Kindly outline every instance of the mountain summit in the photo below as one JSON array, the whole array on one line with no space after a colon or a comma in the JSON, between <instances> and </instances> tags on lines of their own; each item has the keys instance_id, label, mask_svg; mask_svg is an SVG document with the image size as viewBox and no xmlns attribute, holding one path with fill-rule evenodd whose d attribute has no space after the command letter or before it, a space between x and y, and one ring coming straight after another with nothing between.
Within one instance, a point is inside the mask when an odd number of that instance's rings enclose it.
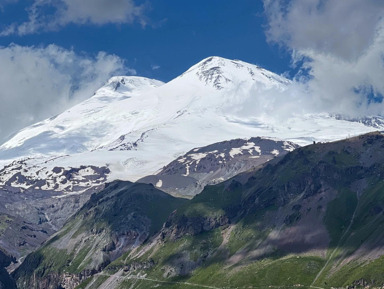
<instances>
[{"instance_id":1,"label":"mountain summit","mask_svg":"<svg viewBox=\"0 0 384 289\"><path fill-rule=\"evenodd\" d=\"M251 85L257 84L262 86L269 87L274 86L287 85L291 82L285 78L277 75L260 67L238 60L230 60L220 57L214 56L205 59L193 66L183 74L182 73L181 78L189 77L192 75L197 78L203 83L211 85L217 89L234 88L239 86L239 84L243 85L247 83Z\"/></svg>"}]
</instances>

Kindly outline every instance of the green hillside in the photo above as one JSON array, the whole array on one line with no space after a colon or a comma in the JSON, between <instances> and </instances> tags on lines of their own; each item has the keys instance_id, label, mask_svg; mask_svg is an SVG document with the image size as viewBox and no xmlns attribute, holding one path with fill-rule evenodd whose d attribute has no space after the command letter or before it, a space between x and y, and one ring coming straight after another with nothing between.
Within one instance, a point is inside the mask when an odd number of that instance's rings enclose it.
<instances>
[{"instance_id":1,"label":"green hillside","mask_svg":"<svg viewBox=\"0 0 384 289\"><path fill-rule=\"evenodd\" d=\"M206 187L203 192L190 201L171 199L160 203L156 200L154 207L146 206L150 193L136 206L130 199L126 203L118 202L118 194L107 194L111 204L103 206L104 192L94 197L65 227L58 235L37 252L29 257L15 275L21 289L23 283L38 273L44 281L48 259L51 272L68 272L73 280L81 272L92 267L96 270L78 279L79 288L290 288L329 288L334 287L368 288L384 287L384 138L379 132L332 143L316 144L298 149L256 171L244 173L218 185ZM137 246L121 250L120 255L99 268L95 266L94 257L88 258L90 250L80 251L68 261L68 253L72 254L68 234L73 239L85 232L93 234L92 244L106 244L105 229L109 230L107 236L112 236L127 224L116 212L124 211L127 216L138 207L145 207L140 214L152 220L153 228L146 227L147 237ZM103 248L92 245L92 256L98 256ZM66 261L52 260L59 253L67 257Z\"/></svg>"}]
</instances>

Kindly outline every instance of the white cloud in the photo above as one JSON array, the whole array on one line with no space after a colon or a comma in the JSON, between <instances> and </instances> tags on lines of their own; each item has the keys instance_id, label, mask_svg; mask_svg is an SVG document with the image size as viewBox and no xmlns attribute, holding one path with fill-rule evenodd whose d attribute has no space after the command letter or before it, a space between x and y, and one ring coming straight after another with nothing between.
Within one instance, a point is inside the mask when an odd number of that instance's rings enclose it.
<instances>
[{"instance_id":1,"label":"white cloud","mask_svg":"<svg viewBox=\"0 0 384 289\"><path fill-rule=\"evenodd\" d=\"M80 1L76 0L62 0L65 4L63 9L60 12L60 19L63 24L72 23L84 23L88 22L97 24L116 23L132 23L137 18L141 18L143 14L143 6L136 6L132 0L84 0Z\"/></svg>"},{"instance_id":2,"label":"white cloud","mask_svg":"<svg viewBox=\"0 0 384 289\"><path fill-rule=\"evenodd\" d=\"M21 23L13 23L0 32L0 36L5 36L13 34L24 35L31 34L42 31L51 30L56 30L71 23L78 24L90 24L101 25L111 23L117 24L132 23L138 20L144 27L146 24L146 19L144 13L145 9L145 5L136 5L134 0L84 0L80 1L74 0L60 0L56 1L48 0L34 0L33 4L26 8L28 15L28 21ZM7 0L10 1L18 1L16 0Z\"/></svg>"},{"instance_id":3,"label":"white cloud","mask_svg":"<svg viewBox=\"0 0 384 289\"><path fill-rule=\"evenodd\" d=\"M346 1L330 0L264 0L265 11L268 19L267 38L270 42L278 44L289 49L292 53L293 62L300 63L309 74L310 78L305 80L299 79L297 85L301 85L300 93L305 91L307 95L302 97L312 100L311 109L336 113L343 113L352 116L359 116L369 114L384 114L384 106L380 103L374 103L369 100L368 93L384 95L384 63L383 59L384 51L384 2L375 0L350 0Z\"/></svg>"},{"instance_id":4,"label":"white cloud","mask_svg":"<svg viewBox=\"0 0 384 289\"><path fill-rule=\"evenodd\" d=\"M160 67L159 65L152 64L154 65L151 65L151 69L153 70L157 70L161 68Z\"/></svg>"},{"instance_id":5,"label":"white cloud","mask_svg":"<svg viewBox=\"0 0 384 289\"><path fill-rule=\"evenodd\" d=\"M91 96L108 78L115 74L128 73L134 74L135 71L127 69L119 57L101 52L92 57L77 54L73 51L64 49L55 45L50 45L46 47L26 47L15 45L11 45L7 47L0 47L0 125L0 141L4 141L5 137L30 124L59 113L76 103Z\"/></svg>"}]
</instances>

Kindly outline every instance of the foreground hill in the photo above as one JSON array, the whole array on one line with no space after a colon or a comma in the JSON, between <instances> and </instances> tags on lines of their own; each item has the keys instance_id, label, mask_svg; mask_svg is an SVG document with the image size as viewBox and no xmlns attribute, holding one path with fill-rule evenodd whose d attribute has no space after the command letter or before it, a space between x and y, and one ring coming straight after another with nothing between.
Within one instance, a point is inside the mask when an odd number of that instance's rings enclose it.
<instances>
[{"instance_id":1,"label":"foreground hill","mask_svg":"<svg viewBox=\"0 0 384 289\"><path fill-rule=\"evenodd\" d=\"M172 212L162 227L158 226L140 242L121 251L121 256L110 263L105 268L96 266L87 253L76 263L70 258L64 261L55 257L60 252L74 252L70 240L77 235L68 233L74 226L69 224L61 232L38 251L30 255L14 275L20 288L29 288L36 279L45 284L52 274L66 274L66 280L84 281L78 288L237 288L304 287L323 288L353 286L358 287L384 287L384 181L384 136L378 132L332 143L312 145L298 149L281 158L272 161L259 170L242 174L218 185L206 187L201 194L183 203L175 203L167 212ZM118 210L113 206L88 207L93 203L86 204L82 211L101 209L106 216L121 211L127 216L136 211L129 203ZM95 228L104 227L98 219L81 217L77 227L89 226ZM100 238L104 231L95 229L91 238ZM97 256L104 250L99 247L91 256ZM57 284L52 285L73 288L69 285ZM120 231L112 226L111 233ZM94 268L90 274L84 268ZM156 208L164 208L163 202ZM73 271L74 263L78 271Z\"/></svg>"}]
</instances>

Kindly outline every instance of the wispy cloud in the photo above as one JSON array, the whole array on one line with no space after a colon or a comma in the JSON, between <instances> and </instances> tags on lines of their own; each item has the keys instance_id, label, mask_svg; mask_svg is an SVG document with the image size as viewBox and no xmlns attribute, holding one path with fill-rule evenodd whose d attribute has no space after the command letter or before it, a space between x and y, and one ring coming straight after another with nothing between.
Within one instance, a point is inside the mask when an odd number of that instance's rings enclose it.
<instances>
[{"instance_id":1,"label":"wispy cloud","mask_svg":"<svg viewBox=\"0 0 384 289\"><path fill-rule=\"evenodd\" d=\"M265 13L268 19L267 38L271 43L275 43L291 51L293 63L300 66L308 77L304 78L297 77L296 84L307 94L302 98L311 99L310 107L315 110L358 116L369 114L384 114L384 106L379 97L384 95L384 62L383 58L384 52L384 2L373 0L350 0L346 1L326 0L264 0Z\"/></svg>"},{"instance_id":2,"label":"wispy cloud","mask_svg":"<svg viewBox=\"0 0 384 289\"><path fill-rule=\"evenodd\" d=\"M153 70L157 70L161 68L160 67L159 65L153 65L155 64L151 65L151 69Z\"/></svg>"},{"instance_id":3,"label":"wispy cloud","mask_svg":"<svg viewBox=\"0 0 384 289\"><path fill-rule=\"evenodd\" d=\"M84 0L80 1L74 0L59 0L55 1L49 0L35 0L31 6L26 7L28 14L28 20L22 23L12 23L0 32L0 36L5 36L13 34L22 35L32 34L43 31L56 30L61 28L69 24L85 24L102 25L110 23L119 24L132 23L136 21L145 26L147 23L145 13L146 5L136 5L134 0ZM18 0L2 0L5 1L12 1L16 2Z\"/></svg>"},{"instance_id":4,"label":"wispy cloud","mask_svg":"<svg viewBox=\"0 0 384 289\"><path fill-rule=\"evenodd\" d=\"M134 70L127 68L119 57L101 52L94 56L80 55L71 50L67 50L55 45L50 45L46 47L27 47L15 45L11 45L7 47L0 47L0 102L0 143L10 134L30 124L59 113L85 98L90 96L111 76L117 74L135 74Z\"/></svg>"}]
</instances>

